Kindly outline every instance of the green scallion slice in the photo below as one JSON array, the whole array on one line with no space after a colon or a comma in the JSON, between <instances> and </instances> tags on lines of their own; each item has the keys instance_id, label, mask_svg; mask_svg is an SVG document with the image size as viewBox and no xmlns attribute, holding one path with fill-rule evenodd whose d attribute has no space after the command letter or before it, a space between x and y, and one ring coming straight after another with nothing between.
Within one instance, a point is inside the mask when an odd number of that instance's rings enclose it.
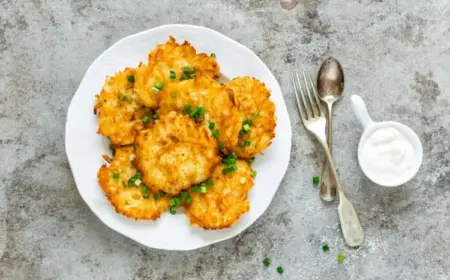
<instances>
[{"instance_id":1,"label":"green scallion slice","mask_svg":"<svg viewBox=\"0 0 450 280\"><path fill-rule=\"evenodd\" d=\"M188 193L186 191L182 191L180 194L180 198L185 201L188 196Z\"/></svg>"},{"instance_id":2,"label":"green scallion slice","mask_svg":"<svg viewBox=\"0 0 450 280\"><path fill-rule=\"evenodd\" d=\"M217 129L212 132L212 136L217 139L218 137L219 139L220 134L218 130Z\"/></svg>"},{"instance_id":3,"label":"green scallion slice","mask_svg":"<svg viewBox=\"0 0 450 280\"><path fill-rule=\"evenodd\" d=\"M119 175L120 177L119 173L114 173L113 175L113 179L116 179L114 180L119 179Z\"/></svg>"},{"instance_id":4,"label":"green scallion slice","mask_svg":"<svg viewBox=\"0 0 450 280\"><path fill-rule=\"evenodd\" d=\"M170 199L169 202L169 206L171 206L171 207L176 205L175 199Z\"/></svg>"},{"instance_id":5,"label":"green scallion slice","mask_svg":"<svg viewBox=\"0 0 450 280\"><path fill-rule=\"evenodd\" d=\"M210 122L208 127L210 130L214 130L215 126L215 123L214 122Z\"/></svg>"},{"instance_id":6,"label":"green scallion slice","mask_svg":"<svg viewBox=\"0 0 450 280\"><path fill-rule=\"evenodd\" d=\"M281 274L285 271L284 270L280 265L278 268L277 266L277 271L280 275Z\"/></svg>"},{"instance_id":7,"label":"green scallion slice","mask_svg":"<svg viewBox=\"0 0 450 280\"><path fill-rule=\"evenodd\" d=\"M172 70L171 71L170 69L169 74L170 79L176 79L176 72Z\"/></svg>"},{"instance_id":8,"label":"green scallion slice","mask_svg":"<svg viewBox=\"0 0 450 280\"><path fill-rule=\"evenodd\" d=\"M142 120L143 123L146 123L151 119L147 116L142 116L141 120Z\"/></svg>"},{"instance_id":9,"label":"green scallion slice","mask_svg":"<svg viewBox=\"0 0 450 280\"><path fill-rule=\"evenodd\" d=\"M314 176L313 179L313 184L319 184L320 180L321 179L317 176Z\"/></svg>"},{"instance_id":10,"label":"green scallion slice","mask_svg":"<svg viewBox=\"0 0 450 280\"><path fill-rule=\"evenodd\" d=\"M132 75L128 76L127 77L128 81L131 83L135 83L135 77Z\"/></svg>"}]
</instances>

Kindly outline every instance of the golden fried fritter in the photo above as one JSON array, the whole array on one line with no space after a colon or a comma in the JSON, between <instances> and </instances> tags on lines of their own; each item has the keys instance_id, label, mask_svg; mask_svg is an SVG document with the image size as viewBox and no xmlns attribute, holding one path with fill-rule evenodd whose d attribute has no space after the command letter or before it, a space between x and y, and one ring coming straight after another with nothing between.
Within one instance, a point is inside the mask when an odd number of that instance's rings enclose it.
<instances>
[{"instance_id":1,"label":"golden fried fritter","mask_svg":"<svg viewBox=\"0 0 450 280\"><path fill-rule=\"evenodd\" d=\"M205 107L205 114L200 118L200 122L212 133L225 148L229 148L233 147L237 144L239 132L242 126L243 117L233 104L225 86L221 85L216 81L210 78L204 76L200 76L193 79L184 81L177 83L170 84L165 92L161 94L160 107L158 113L164 115L172 111L183 112L189 114L186 110L187 105L193 113L198 107Z\"/></svg>"},{"instance_id":2,"label":"golden fried fritter","mask_svg":"<svg viewBox=\"0 0 450 280\"><path fill-rule=\"evenodd\" d=\"M134 148L129 147L118 148L114 157L110 162L109 166L103 165L98 172L99 184L108 199L117 212L134 219L145 219L156 220L169 206L167 197L159 197L156 201L151 191L144 192L146 188L144 185L134 186L128 186L130 178L136 177L137 171L132 162L134 155Z\"/></svg>"},{"instance_id":3,"label":"golden fried fritter","mask_svg":"<svg viewBox=\"0 0 450 280\"><path fill-rule=\"evenodd\" d=\"M192 199L192 203L186 205L186 214L189 218L192 225L200 226L205 229L221 229L230 227L235 224L238 219L245 213L249 211L250 207L250 203L247 199L248 193L254 183L252 170L249 164L245 161L237 160L236 163L237 170L228 174L223 174L222 170L228 166L221 164L216 168L212 177L214 185L208 188L205 194L197 192L190 192Z\"/></svg>"},{"instance_id":4,"label":"golden fried fritter","mask_svg":"<svg viewBox=\"0 0 450 280\"><path fill-rule=\"evenodd\" d=\"M122 145L132 144L139 130L145 128L140 117L143 113L143 109L141 109L137 94L134 90L134 85L133 81L136 69L128 68L123 71L119 72L115 75L107 78L101 93L97 98L97 102L93 111L99 114L99 126L98 133L109 137L113 144Z\"/></svg>"},{"instance_id":5,"label":"golden fried fritter","mask_svg":"<svg viewBox=\"0 0 450 280\"><path fill-rule=\"evenodd\" d=\"M209 178L220 159L217 149L217 143L206 129L195 124L195 122L187 116L183 116L175 112L172 112L164 116L160 117L160 121L150 129L142 131L137 138L136 165L142 173L142 181L148 185L154 187L154 191L163 191L170 194L178 194L181 190L189 188L193 184L197 184Z\"/></svg>"},{"instance_id":6,"label":"golden fried fritter","mask_svg":"<svg viewBox=\"0 0 450 280\"><path fill-rule=\"evenodd\" d=\"M244 117L240 134L238 144L230 150L234 152L241 158L249 158L253 157L271 144L271 141L275 135L274 130L276 125L275 106L270 100L270 92L264 84L254 78L244 77L240 77L234 79L227 84L227 88L231 90L230 95L235 105Z\"/></svg>"},{"instance_id":7,"label":"golden fried fritter","mask_svg":"<svg viewBox=\"0 0 450 280\"><path fill-rule=\"evenodd\" d=\"M196 76L206 76L215 79L219 77L219 66L214 57L209 56L203 53L197 54L195 48L190 45L187 41L182 44L178 44L172 36L167 43L158 45L148 56L148 67L139 68L136 73L136 90L144 105L154 109L158 108L159 100L159 95L166 90L168 84L173 83L177 83L181 80L186 80Z\"/></svg>"}]
</instances>

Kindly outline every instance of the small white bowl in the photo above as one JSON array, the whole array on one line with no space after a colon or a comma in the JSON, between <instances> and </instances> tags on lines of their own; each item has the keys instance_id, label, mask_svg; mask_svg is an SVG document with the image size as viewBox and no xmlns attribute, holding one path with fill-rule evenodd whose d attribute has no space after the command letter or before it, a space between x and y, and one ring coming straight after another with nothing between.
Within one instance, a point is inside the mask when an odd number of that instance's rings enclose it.
<instances>
[{"instance_id":1,"label":"small white bowl","mask_svg":"<svg viewBox=\"0 0 450 280\"><path fill-rule=\"evenodd\" d=\"M413 178L417 173L421 165L423 157L423 149L421 141L415 132L409 127L401 123L390 121L374 122L369 115L365 104L361 97L357 95L353 95L351 98L354 113L362 125L364 130L359 142L358 149L358 162L364 174L373 182L379 185L387 187L396 187L404 184ZM402 174L399 174L396 180L385 180L371 176L371 173L368 169L368 167L361 163L361 154L363 145L369 136L375 131L381 128L386 128L388 127L395 128L405 136L413 146L415 153L414 162L411 163L412 168Z\"/></svg>"}]
</instances>

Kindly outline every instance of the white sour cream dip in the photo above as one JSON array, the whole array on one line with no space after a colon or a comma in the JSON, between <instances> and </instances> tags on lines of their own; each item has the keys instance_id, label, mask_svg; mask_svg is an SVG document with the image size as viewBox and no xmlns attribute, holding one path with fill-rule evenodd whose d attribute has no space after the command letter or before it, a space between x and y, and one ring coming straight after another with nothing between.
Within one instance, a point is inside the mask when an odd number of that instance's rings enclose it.
<instances>
[{"instance_id":1,"label":"white sour cream dip","mask_svg":"<svg viewBox=\"0 0 450 280\"><path fill-rule=\"evenodd\" d=\"M416 164L416 152L413 145L407 137L399 130L393 127L379 127L367 136L361 147L359 158L361 165L368 176L378 182L386 182L392 183L400 181L414 169Z\"/></svg>"}]
</instances>

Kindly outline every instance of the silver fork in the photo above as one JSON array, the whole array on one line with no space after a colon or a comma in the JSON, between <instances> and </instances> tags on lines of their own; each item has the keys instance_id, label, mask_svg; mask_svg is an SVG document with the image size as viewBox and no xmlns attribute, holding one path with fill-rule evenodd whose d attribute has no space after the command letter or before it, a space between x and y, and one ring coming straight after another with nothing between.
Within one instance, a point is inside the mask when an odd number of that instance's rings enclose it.
<instances>
[{"instance_id":1,"label":"silver fork","mask_svg":"<svg viewBox=\"0 0 450 280\"><path fill-rule=\"evenodd\" d=\"M341 184L335 167L332 158L326 139L326 118L317 93L316 88L313 83L310 74L303 72L303 83L297 74L294 70L292 79L298 107L303 124L308 131L315 135L325 151L329 166L337 186L337 190L339 197L339 201L338 212L343 236L348 246L355 247L361 245L364 240L364 232L353 204L349 201L345 195L342 184Z\"/></svg>"}]
</instances>

